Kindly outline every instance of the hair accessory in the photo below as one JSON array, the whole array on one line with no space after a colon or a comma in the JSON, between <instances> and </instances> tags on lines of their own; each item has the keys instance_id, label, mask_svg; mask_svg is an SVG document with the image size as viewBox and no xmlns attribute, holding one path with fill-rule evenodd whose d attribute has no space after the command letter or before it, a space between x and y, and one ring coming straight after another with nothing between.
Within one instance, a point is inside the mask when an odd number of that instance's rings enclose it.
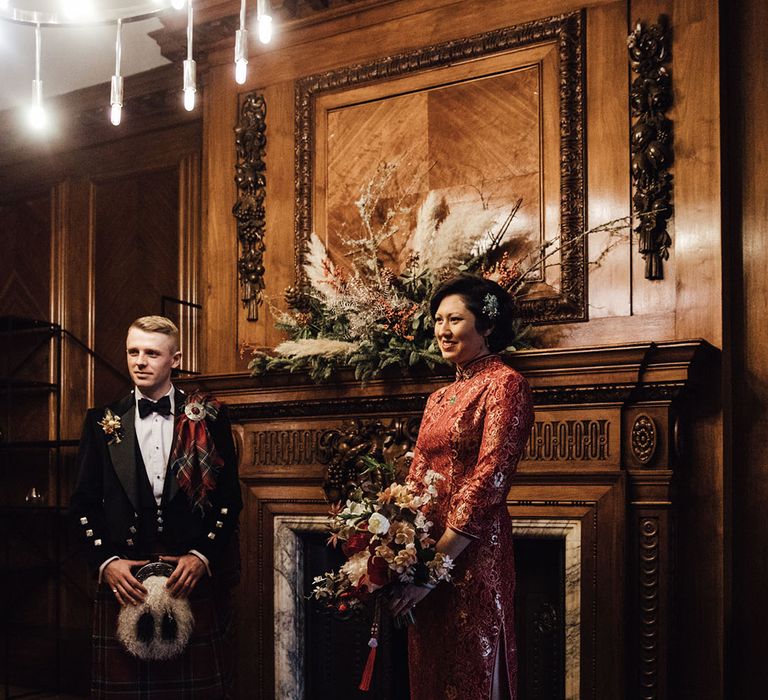
<instances>
[{"instance_id":1,"label":"hair accessory","mask_svg":"<svg viewBox=\"0 0 768 700\"><path fill-rule=\"evenodd\" d=\"M489 293L484 296L483 302L482 313L490 319L495 319L499 314L499 303L498 299L494 294Z\"/></svg>"}]
</instances>

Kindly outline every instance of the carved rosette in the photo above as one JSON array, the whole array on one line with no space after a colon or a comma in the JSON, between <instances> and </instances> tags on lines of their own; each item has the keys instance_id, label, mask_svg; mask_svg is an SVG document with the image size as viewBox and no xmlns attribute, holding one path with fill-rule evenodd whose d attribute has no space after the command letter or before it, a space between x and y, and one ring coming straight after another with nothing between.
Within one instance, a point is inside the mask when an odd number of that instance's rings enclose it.
<instances>
[{"instance_id":1,"label":"carved rosette","mask_svg":"<svg viewBox=\"0 0 768 700\"><path fill-rule=\"evenodd\" d=\"M673 101L671 77L665 65L670 61L670 36L666 18L661 16L657 25L645 26L639 21L628 39L629 60L632 69L637 75L630 87L630 105L633 122L630 139L634 210L639 220L635 228L639 251L645 261L645 279L663 279L663 261L668 259L671 239L666 225L672 214L672 176L669 171L673 161L673 145L672 122L665 116Z\"/></svg>"},{"instance_id":2,"label":"carved rosette","mask_svg":"<svg viewBox=\"0 0 768 700\"><path fill-rule=\"evenodd\" d=\"M659 523L656 517L643 517L640 521L640 567L639 574L640 620L640 697L649 700L657 698L659 653L659 589L660 583L659 560Z\"/></svg>"},{"instance_id":3,"label":"carved rosette","mask_svg":"<svg viewBox=\"0 0 768 700\"><path fill-rule=\"evenodd\" d=\"M639 462L644 465L649 463L655 452L657 445L657 432L655 423L651 417L644 414L637 416L634 422L631 433L631 445L632 453Z\"/></svg>"},{"instance_id":4,"label":"carved rosette","mask_svg":"<svg viewBox=\"0 0 768 700\"><path fill-rule=\"evenodd\" d=\"M262 93L254 92L246 97L240 109L240 120L235 129L237 158L235 180L238 190L238 199L233 208L233 214L237 222L237 233L241 252L238 263L242 302L247 311L247 320L258 321L258 307L263 303L264 275L265 230L266 166L265 162L266 142L266 102Z\"/></svg>"},{"instance_id":5,"label":"carved rosette","mask_svg":"<svg viewBox=\"0 0 768 700\"><path fill-rule=\"evenodd\" d=\"M397 418L387 423L381 420L355 420L340 429L327 430L319 438L319 454L321 462L327 465L323 487L329 502L336 502L346 499L349 487L360 483L360 473L368 467L361 459L368 455L395 465L399 481L406 476L409 463L408 453L414 448L421 418Z\"/></svg>"},{"instance_id":6,"label":"carved rosette","mask_svg":"<svg viewBox=\"0 0 768 700\"><path fill-rule=\"evenodd\" d=\"M561 259L561 293L556 296L521 300L521 313L526 320L537 322L587 321L586 247L581 235L585 227L585 186L584 105L585 101L584 16L578 12L530 22L379 59L369 63L351 66L307 77L297 81L295 93L295 252L297 288L302 289L307 281L303 266L313 225L312 203L313 156L315 147L314 106L317 96L325 92L354 87L377 81L392 80L408 74L425 71L548 41L557 41L559 59L560 125L560 173Z\"/></svg>"}]
</instances>

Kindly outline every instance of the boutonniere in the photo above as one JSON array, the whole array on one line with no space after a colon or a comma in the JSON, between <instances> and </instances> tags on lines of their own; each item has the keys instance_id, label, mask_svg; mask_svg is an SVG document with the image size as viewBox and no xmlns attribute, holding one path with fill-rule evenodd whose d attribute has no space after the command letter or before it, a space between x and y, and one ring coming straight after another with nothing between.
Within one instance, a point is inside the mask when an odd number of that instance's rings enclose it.
<instances>
[{"instance_id":1,"label":"boutonniere","mask_svg":"<svg viewBox=\"0 0 768 700\"><path fill-rule=\"evenodd\" d=\"M107 408L103 417L98 423L102 428L105 434L109 439L107 444L116 444L121 442L122 438L122 424L120 416L114 414L111 409Z\"/></svg>"}]
</instances>

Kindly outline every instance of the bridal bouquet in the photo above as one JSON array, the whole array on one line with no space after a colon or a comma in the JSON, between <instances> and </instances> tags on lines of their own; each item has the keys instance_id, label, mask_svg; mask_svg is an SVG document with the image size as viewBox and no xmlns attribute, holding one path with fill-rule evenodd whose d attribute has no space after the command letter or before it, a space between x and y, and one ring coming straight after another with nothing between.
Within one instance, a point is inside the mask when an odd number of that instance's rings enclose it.
<instances>
[{"instance_id":1,"label":"bridal bouquet","mask_svg":"<svg viewBox=\"0 0 768 700\"><path fill-rule=\"evenodd\" d=\"M371 650L361 686L365 690L369 687L378 640L378 621L382 595L386 595L398 584L434 585L442 581L450 581L453 562L448 556L436 551L431 532L433 524L428 518L429 507L437 492L437 483L445 477L431 470L425 474L422 488L392 482L377 492L359 486L350 493L346 503L334 506L331 516L329 544L341 546L347 559L338 572L331 571L314 578L312 596L329 611L342 617L350 617L373 604L374 617L369 644ZM370 457L363 457L368 467L360 476L364 478L375 473L380 484L381 474L393 475L394 470ZM409 611L399 622L403 624L414 621Z\"/></svg>"}]
</instances>

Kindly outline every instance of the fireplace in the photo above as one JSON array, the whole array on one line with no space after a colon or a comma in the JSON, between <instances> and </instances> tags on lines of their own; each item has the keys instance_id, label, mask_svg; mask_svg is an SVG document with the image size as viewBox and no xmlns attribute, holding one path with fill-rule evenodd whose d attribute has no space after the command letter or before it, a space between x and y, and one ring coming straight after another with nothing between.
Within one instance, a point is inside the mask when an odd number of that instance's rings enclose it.
<instances>
[{"instance_id":1,"label":"fireplace","mask_svg":"<svg viewBox=\"0 0 768 700\"><path fill-rule=\"evenodd\" d=\"M704 341L679 342L517 352L511 360L532 384L536 411L535 425L508 498L508 508L513 519L518 563L517 603L521 698L554 697L608 700L669 697L667 685L674 582L672 574L672 532L676 507L672 483L682 452L680 437L693 405L706 396L707 377L718 357ZM312 567L329 563L319 555L328 507L322 489L327 467L350 447L398 455L413 446L427 395L452 379L447 376L372 381L364 386L345 376L333 384L319 386L295 375L261 377L231 376L196 378L194 384L217 395L229 405L240 451L245 507L241 520L243 576L239 592L239 680L242 696L261 698L310 698L308 684L317 683L312 651L306 649L307 634L319 633L317 624L308 619L303 590ZM344 634L361 636L360 659L365 653L366 632L350 633L346 627ZM391 683L405 664L393 658ZM536 673L545 663L558 672Z\"/></svg>"},{"instance_id":2,"label":"fireplace","mask_svg":"<svg viewBox=\"0 0 768 700\"><path fill-rule=\"evenodd\" d=\"M521 659L521 683L530 689L525 697L576 700L579 696L580 543L581 522L541 518L513 520L518 564L518 642ZM327 697L331 689L323 683L314 684L315 691L308 694L307 671L313 664L311 657L315 653L306 632L306 618L313 613L307 599L309 581L326 569L308 570L308 547L324 547L324 535L327 531L327 518L323 516L277 516L274 521L274 648L276 697L286 700L303 700L309 697ZM405 667L402 659L390 658L399 653L404 657L404 635L395 640L400 647L389 652L391 668L385 671L387 685L405 685L390 677ZM348 623L350 640L360 646L359 654L366 652L367 626L363 623ZM337 687L341 681L336 673L329 672L327 683L335 683L333 696L342 700L357 694L346 695ZM328 627L335 623L329 618L323 616ZM329 558L320 556L320 562L327 562ZM347 685L354 689L353 677ZM536 563L530 567L523 562Z\"/></svg>"}]
</instances>

